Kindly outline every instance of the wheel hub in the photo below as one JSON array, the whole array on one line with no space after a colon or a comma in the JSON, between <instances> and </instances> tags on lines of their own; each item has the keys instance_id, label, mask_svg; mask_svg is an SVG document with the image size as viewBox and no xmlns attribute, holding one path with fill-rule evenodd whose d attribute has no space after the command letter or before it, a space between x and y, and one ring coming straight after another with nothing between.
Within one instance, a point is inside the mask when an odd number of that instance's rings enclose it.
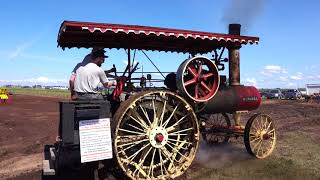
<instances>
[{"instance_id":1,"label":"wheel hub","mask_svg":"<svg viewBox=\"0 0 320 180\"><path fill-rule=\"evenodd\" d=\"M156 148L160 148L164 146L167 143L168 139L168 134L165 128L161 127L156 127L152 129L151 130L149 134L149 140L151 145Z\"/></svg>"},{"instance_id":2,"label":"wheel hub","mask_svg":"<svg viewBox=\"0 0 320 180\"><path fill-rule=\"evenodd\" d=\"M164 136L160 133L158 133L155 137L155 138L158 143L160 143L164 140Z\"/></svg>"},{"instance_id":3,"label":"wheel hub","mask_svg":"<svg viewBox=\"0 0 320 180\"><path fill-rule=\"evenodd\" d=\"M270 137L266 132L265 134L263 134L262 138L263 140L267 140L271 138Z\"/></svg>"},{"instance_id":4,"label":"wheel hub","mask_svg":"<svg viewBox=\"0 0 320 180\"><path fill-rule=\"evenodd\" d=\"M262 130L260 133L260 138L263 140L268 140L270 137L265 130Z\"/></svg>"}]
</instances>

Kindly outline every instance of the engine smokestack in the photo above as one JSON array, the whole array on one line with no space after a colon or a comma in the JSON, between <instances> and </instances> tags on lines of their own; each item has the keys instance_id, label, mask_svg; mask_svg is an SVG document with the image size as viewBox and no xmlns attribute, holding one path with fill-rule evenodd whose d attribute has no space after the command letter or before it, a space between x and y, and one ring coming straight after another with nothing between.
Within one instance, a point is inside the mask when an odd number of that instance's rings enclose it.
<instances>
[{"instance_id":1,"label":"engine smokestack","mask_svg":"<svg viewBox=\"0 0 320 180\"><path fill-rule=\"evenodd\" d=\"M236 35L240 35L241 25L242 24L229 24L229 34Z\"/></svg>"},{"instance_id":2,"label":"engine smokestack","mask_svg":"<svg viewBox=\"0 0 320 180\"><path fill-rule=\"evenodd\" d=\"M229 57L229 85L233 86L238 85L240 85L240 56L239 49L241 48L241 44L239 43L237 44L233 44L229 46L228 45ZM229 24L229 34L232 35L240 35L241 27L241 25L239 24Z\"/></svg>"}]
</instances>

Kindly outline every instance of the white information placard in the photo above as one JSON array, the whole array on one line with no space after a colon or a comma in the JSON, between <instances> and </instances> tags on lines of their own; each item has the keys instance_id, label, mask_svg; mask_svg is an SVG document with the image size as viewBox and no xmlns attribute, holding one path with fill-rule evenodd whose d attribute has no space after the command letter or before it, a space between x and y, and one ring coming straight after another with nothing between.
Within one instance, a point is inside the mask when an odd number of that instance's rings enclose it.
<instances>
[{"instance_id":1,"label":"white information placard","mask_svg":"<svg viewBox=\"0 0 320 180\"><path fill-rule=\"evenodd\" d=\"M110 122L110 118L105 118L101 119L83 120L79 121L79 125L80 147L81 161L82 163L86 162L89 162L107 159L111 159L112 157L112 146L111 135Z\"/></svg>"}]
</instances>

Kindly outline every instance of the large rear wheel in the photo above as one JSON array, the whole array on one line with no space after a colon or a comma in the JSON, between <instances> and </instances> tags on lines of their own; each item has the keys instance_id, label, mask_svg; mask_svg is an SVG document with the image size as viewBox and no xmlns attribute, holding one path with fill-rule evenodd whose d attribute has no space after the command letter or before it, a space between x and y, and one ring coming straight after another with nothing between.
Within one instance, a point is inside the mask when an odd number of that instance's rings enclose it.
<instances>
[{"instance_id":1,"label":"large rear wheel","mask_svg":"<svg viewBox=\"0 0 320 180\"><path fill-rule=\"evenodd\" d=\"M116 160L123 171L127 176L133 179L168 179L177 177L183 174L191 164L195 156L199 142L199 130L196 116L191 106L182 98L175 93L161 90L156 90L138 93L130 98L120 106L115 115L113 120L112 127L114 142L114 152Z\"/></svg>"}]
</instances>

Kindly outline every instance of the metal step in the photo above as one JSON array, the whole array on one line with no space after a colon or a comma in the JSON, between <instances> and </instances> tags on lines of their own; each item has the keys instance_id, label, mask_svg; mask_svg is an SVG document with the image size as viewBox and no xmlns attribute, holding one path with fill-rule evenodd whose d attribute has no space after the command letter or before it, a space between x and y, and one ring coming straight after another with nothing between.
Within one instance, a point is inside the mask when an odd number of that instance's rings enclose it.
<instances>
[{"instance_id":1,"label":"metal step","mask_svg":"<svg viewBox=\"0 0 320 180\"><path fill-rule=\"evenodd\" d=\"M43 175L48 176L52 176L56 174L54 169L50 167L50 161L48 160L43 160Z\"/></svg>"}]
</instances>

